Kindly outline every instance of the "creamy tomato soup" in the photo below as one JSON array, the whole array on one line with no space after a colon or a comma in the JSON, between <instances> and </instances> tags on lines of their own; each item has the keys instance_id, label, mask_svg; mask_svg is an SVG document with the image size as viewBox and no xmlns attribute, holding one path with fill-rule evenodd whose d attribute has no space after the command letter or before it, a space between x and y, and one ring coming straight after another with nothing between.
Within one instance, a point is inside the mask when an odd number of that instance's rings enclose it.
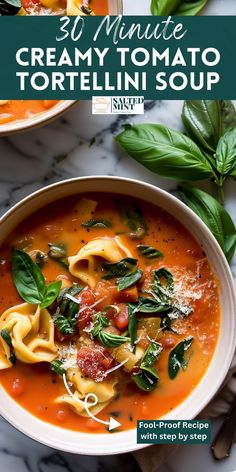
<instances>
[{"instance_id":1,"label":"creamy tomato soup","mask_svg":"<svg viewBox=\"0 0 236 472\"><path fill-rule=\"evenodd\" d=\"M20 120L31 118L48 110L60 102L57 100L0 100L0 125L3 124L9 123Z\"/></svg>"},{"instance_id":2,"label":"creamy tomato soup","mask_svg":"<svg viewBox=\"0 0 236 472\"><path fill-rule=\"evenodd\" d=\"M88 410L97 418L107 420L111 414L121 425L117 431L127 430L136 427L136 420L159 418L177 407L195 388L207 370L216 346L219 332L220 311L217 281L205 254L188 230L170 215L154 205L118 195L95 193L67 198L43 208L15 229L0 250L1 265L0 308L0 381L2 386L15 401L41 420L72 430L101 433L106 432L108 427L91 418ZM88 394L94 394L97 401L95 405Z\"/></svg>"}]
</instances>

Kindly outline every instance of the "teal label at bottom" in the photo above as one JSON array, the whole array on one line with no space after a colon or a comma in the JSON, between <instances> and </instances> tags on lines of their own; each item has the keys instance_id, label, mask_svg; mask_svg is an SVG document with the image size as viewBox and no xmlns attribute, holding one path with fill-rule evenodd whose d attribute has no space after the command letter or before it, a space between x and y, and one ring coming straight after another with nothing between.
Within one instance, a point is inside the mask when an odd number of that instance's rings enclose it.
<instances>
[{"instance_id":1,"label":"teal label at bottom","mask_svg":"<svg viewBox=\"0 0 236 472\"><path fill-rule=\"evenodd\" d=\"M204 420L177 420L179 421L171 420L137 420L137 443L140 444L209 444L211 441L211 422Z\"/></svg>"}]
</instances>

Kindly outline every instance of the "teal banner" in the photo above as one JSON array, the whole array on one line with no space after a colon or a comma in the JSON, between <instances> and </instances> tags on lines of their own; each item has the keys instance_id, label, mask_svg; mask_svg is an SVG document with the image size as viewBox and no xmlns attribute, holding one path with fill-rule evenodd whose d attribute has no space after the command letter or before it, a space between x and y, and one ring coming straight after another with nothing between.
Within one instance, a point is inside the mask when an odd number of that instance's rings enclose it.
<instances>
[{"instance_id":1,"label":"teal banner","mask_svg":"<svg viewBox=\"0 0 236 472\"><path fill-rule=\"evenodd\" d=\"M177 421L173 420L137 420L137 443L140 444L209 444L211 441L211 422L204 420L188 420L190 421L181 420Z\"/></svg>"},{"instance_id":2,"label":"teal banner","mask_svg":"<svg viewBox=\"0 0 236 472\"><path fill-rule=\"evenodd\" d=\"M93 96L143 97L147 99L236 99L236 17L148 17L69 17L49 16L7 17L3 15L0 19L0 58L1 64L0 81L1 99L89 99Z\"/></svg>"}]
</instances>

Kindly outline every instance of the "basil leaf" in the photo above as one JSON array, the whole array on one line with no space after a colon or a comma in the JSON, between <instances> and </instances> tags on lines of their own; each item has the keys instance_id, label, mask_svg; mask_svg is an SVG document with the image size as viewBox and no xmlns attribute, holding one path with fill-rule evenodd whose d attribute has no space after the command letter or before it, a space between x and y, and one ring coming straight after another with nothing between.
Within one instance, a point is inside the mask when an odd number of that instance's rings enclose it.
<instances>
[{"instance_id":1,"label":"basil leaf","mask_svg":"<svg viewBox=\"0 0 236 472\"><path fill-rule=\"evenodd\" d=\"M208 0L197 0L193 1L185 0L152 0L151 5L151 11L152 15L156 16L177 15L189 16L193 16L200 12L206 4Z\"/></svg>"},{"instance_id":2,"label":"basil leaf","mask_svg":"<svg viewBox=\"0 0 236 472\"><path fill-rule=\"evenodd\" d=\"M12 270L13 280L17 290L19 294L26 302L34 304L39 304L43 301L46 291L46 286L44 277L39 268L32 260L30 256L26 252L16 249L13 253L13 266Z\"/></svg>"},{"instance_id":3,"label":"basil leaf","mask_svg":"<svg viewBox=\"0 0 236 472\"><path fill-rule=\"evenodd\" d=\"M77 285L73 285L72 287L66 288L60 291L59 295L57 299L57 307L55 315L56 315L56 325L59 331L60 332L67 335L74 335L76 326L79 316L79 304L66 296L70 295L74 297L80 293L84 288Z\"/></svg>"},{"instance_id":4,"label":"basil leaf","mask_svg":"<svg viewBox=\"0 0 236 472\"><path fill-rule=\"evenodd\" d=\"M216 160L216 166L218 171L224 178L228 175L233 174L236 169L236 126L226 132L220 139L217 147L215 156Z\"/></svg>"},{"instance_id":5,"label":"basil leaf","mask_svg":"<svg viewBox=\"0 0 236 472\"><path fill-rule=\"evenodd\" d=\"M133 266L137 265L137 259L136 259L128 257L123 259L116 263L103 263L102 265L102 269L108 272L107 273L107 274L102 277L103 279L107 280L111 279L115 277L120 277L125 275L132 270Z\"/></svg>"},{"instance_id":6,"label":"basil leaf","mask_svg":"<svg viewBox=\"0 0 236 472\"><path fill-rule=\"evenodd\" d=\"M147 230L147 225L141 210L139 207L135 206L133 209L127 208L125 211L125 216L127 220L127 223L129 227L132 231L129 235L132 239L141 239L146 234Z\"/></svg>"},{"instance_id":7,"label":"basil leaf","mask_svg":"<svg viewBox=\"0 0 236 472\"><path fill-rule=\"evenodd\" d=\"M43 300L41 303L41 308L45 308L51 305L55 300L57 298L61 288L62 283L61 281L57 281L48 285L46 288L46 292Z\"/></svg>"},{"instance_id":8,"label":"basil leaf","mask_svg":"<svg viewBox=\"0 0 236 472\"><path fill-rule=\"evenodd\" d=\"M17 14L21 7L21 1L19 0L0 0L0 15L15 15Z\"/></svg>"},{"instance_id":9,"label":"basil leaf","mask_svg":"<svg viewBox=\"0 0 236 472\"><path fill-rule=\"evenodd\" d=\"M156 258L163 257L163 254L158 249L154 249L156 248L143 244L141 244L137 246L137 247L139 254L147 258L148 259L154 259Z\"/></svg>"},{"instance_id":10,"label":"basil leaf","mask_svg":"<svg viewBox=\"0 0 236 472\"><path fill-rule=\"evenodd\" d=\"M163 267L155 271L154 272L153 288L152 289L156 297L160 302L164 304L168 304L169 302L174 289L174 284L173 277L170 271Z\"/></svg>"},{"instance_id":11,"label":"basil leaf","mask_svg":"<svg viewBox=\"0 0 236 472\"><path fill-rule=\"evenodd\" d=\"M48 243L49 248L50 248L48 252L48 256L58 261L64 268L68 269L68 259L67 248L65 244L63 243L54 244L52 243Z\"/></svg>"},{"instance_id":12,"label":"basil leaf","mask_svg":"<svg viewBox=\"0 0 236 472\"><path fill-rule=\"evenodd\" d=\"M190 207L201 219L208 227L220 245L229 263L234 254L236 246L236 228L230 216L225 209L221 206L219 202L210 195L203 191L189 186L187 184L179 186L179 190L180 196L186 205Z\"/></svg>"},{"instance_id":13,"label":"basil leaf","mask_svg":"<svg viewBox=\"0 0 236 472\"><path fill-rule=\"evenodd\" d=\"M181 16L194 16L198 14L204 8L207 3L208 0L197 0L193 1L189 0L186 0L182 2L179 7L174 14L174 15Z\"/></svg>"},{"instance_id":14,"label":"basil leaf","mask_svg":"<svg viewBox=\"0 0 236 472\"><path fill-rule=\"evenodd\" d=\"M157 16L163 16L172 15L176 9L180 4L182 0L152 0L151 3L151 11L152 15Z\"/></svg>"},{"instance_id":15,"label":"basil leaf","mask_svg":"<svg viewBox=\"0 0 236 472\"><path fill-rule=\"evenodd\" d=\"M173 379L176 377L180 369L180 368L185 369L186 367L186 362L184 357L185 351L187 351L190 347L191 346L194 339L193 336L189 336L182 341L172 350L171 351L169 355L168 364L168 373L170 378Z\"/></svg>"},{"instance_id":16,"label":"basil leaf","mask_svg":"<svg viewBox=\"0 0 236 472\"><path fill-rule=\"evenodd\" d=\"M11 365L15 365L16 361L16 357L14 349L12 344L12 340L8 329L6 328L5 328L1 330L0 334L3 339L10 348L10 352L9 361L13 364Z\"/></svg>"},{"instance_id":17,"label":"basil leaf","mask_svg":"<svg viewBox=\"0 0 236 472\"><path fill-rule=\"evenodd\" d=\"M103 311L97 313L93 318L93 327L91 331L91 334L95 337L97 336L104 327L108 327L110 323L109 319L104 315L109 311L110 307L111 306L107 306Z\"/></svg>"},{"instance_id":18,"label":"basil leaf","mask_svg":"<svg viewBox=\"0 0 236 472\"><path fill-rule=\"evenodd\" d=\"M159 124L143 124L139 125L127 125L124 131L115 138L122 148L126 150L130 156L150 170L162 176L175 179L186 180L199 180L215 176L214 172L210 164L198 147L193 141L182 133L171 129Z\"/></svg>"},{"instance_id":19,"label":"basil leaf","mask_svg":"<svg viewBox=\"0 0 236 472\"><path fill-rule=\"evenodd\" d=\"M63 363L63 362L57 359L53 361L52 361L50 365L51 370L56 373L56 374L61 376L66 373L66 370L62 367Z\"/></svg>"},{"instance_id":20,"label":"basil leaf","mask_svg":"<svg viewBox=\"0 0 236 472\"><path fill-rule=\"evenodd\" d=\"M224 130L226 130L229 128L236 126L236 111L233 103L229 100L220 100L221 110L223 118L223 122Z\"/></svg>"},{"instance_id":21,"label":"basil leaf","mask_svg":"<svg viewBox=\"0 0 236 472\"><path fill-rule=\"evenodd\" d=\"M137 311L141 313L163 313L170 310L171 306L169 304L165 304L158 300L152 298L140 297L139 302L137 307Z\"/></svg>"},{"instance_id":22,"label":"basil leaf","mask_svg":"<svg viewBox=\"0 0 236 472\"><path fill-rule=\"evenodd\" d=\"M83 287L81 287L76 284L75 284L70 287L65 288L60 291L57 300L57 311L58 313L67 317L70 317L73 312L79 310L79 306L77 302L75 302L66 296L69 295L75 298L83 289Z\"/></svg>"},{"instance_id":23,"label":"basil leaf","mask_svg":"<svg viewBox=\"0 0 236 472\"><path fill-rule=\"evenodd\" d=\"M81 226L87 228L108 228L112 226L112 225L111 221L107 220L99 220L91 219L87 221L82 223Z\"/></svg>"},{"instance_id":24,"label":"basil leaf","mask_svg":"<svg viewBox=\"0 0 236 472\"><path fill-rule=\"evenodd\" d=\"M138 324L137 311L137 306L130 303L128 305L128 333L130 337L130 343L133 348L133 351L135 351L136 344L135 346L135 344L137 340L137 328Z\"/></svg>"},{"instance_id":25,"label":"basil leaf","mask_svg":"<svg viewBox=\"0 0 236 472\"><path fill-rule=\"evenodd\" d=\"M123 344L130 341L130 338L120 335L115 335L102 330L98 333L97 337L99 341L102 345L110 348L114 348L118 347Z\"/></svg>"},{"instance_id":26,"label":"basil leaf","mask_svg":"<svg viewBox=\"0 0 236 472\"><path fill-rule=\"evenodd\" d=\"M141 390L148 391L152 391L157 385L159 378L157 369L155 366L156 361L163 349L159 343L152 341L145 352L140 365L140 371L138 374L134 374L132 377L136 384Z\"/></svg>"},{"instance_id":27,"label":"basil leaf","mask_svg":"<svg viewBox=\"0 0 236 472\"><path fill-rule=\"evenodd\" d=\"M182 119L189 137L204 151L214 153L216 149L218 141L222 134L222 128L223 124L222 119L222 115L220 101L214 100L185 100L182 112Z\"/></svg>"},{"instance_id":28,"label":"basil leaf","mask_svg":"<svg viewBox=\"0 0 236 472\"><path fill-rule=\"evenodd\" d=\"M74 318L73 320L69 319L62 315L59 315L56 320L56 325L60 333L67 335L74 335L75 329L74 330L74 325L76 322L78 318L78 315L76 319Z\"/></svg>"},{"instance_id":29,"label":"basil leaf","mask_svg":"<svg viewBox=\"0 0 236 472\"><path fill-rule=\"evenodd\" d=\"M12 340L9 332L7 328L1 330L0 334L3 339L9 347L12 347Z\"/></svg>"},{"instance_id":30,"label":"basil leaf","mask_svg":"<svg viewBox=\"0 0 236 472\"><path fill-rule=\"evenodd\" d=\"M118 287L118 291L121 291L126 289L132 286L138 282L141 278L143 274L143 271L139 269L136 269L136 270L124 276L117 279Z\"/></svg>"}]
</instances>

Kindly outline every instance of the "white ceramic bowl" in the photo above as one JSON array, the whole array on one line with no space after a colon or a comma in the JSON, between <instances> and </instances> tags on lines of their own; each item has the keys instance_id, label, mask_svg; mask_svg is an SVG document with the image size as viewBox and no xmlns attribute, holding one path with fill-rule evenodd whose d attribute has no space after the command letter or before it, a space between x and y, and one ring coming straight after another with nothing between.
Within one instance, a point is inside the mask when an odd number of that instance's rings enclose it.
<instances>
[{"instance_id":1,"label":"white ceramic bowl","mask_svg":"<svg viewBox=\"0 0 236 472\"><path fill-rule=\"evenodd\" d=\"M166 415L163 419L186 420L192 419L197 416L212 398L220 387L228 371L235 348L236 332L235 316L236 312L236 304L233 279L226 259L218 244L206 226L190 209L177 199L165 191L154 186L130 179L102 176L71 179L51 185L36 192L26 198L9 210L0 220L0 244L20 222L40 208L59 199L72 195L90 191L97 192L110 192L119 193L138 198L159 206L174 216L188 229L203 248L220 282L220 294L222 314L222 319L219 338L213 358L206 373L191 395L176 408ZM145 447L136 443L136 430L111 434L90 434L71 431L46 423L33 416L20 406L6 393L4 389L0 387L0 414L18 429L32 438L54 448L74 453L96 455L121 453Z\"/></svg>"},{"instance_id":2,"label":"white ceramic bowl","mask_svg":"<svg viewBox=\"0 0 236 472\"><path fill-rule=\"evenodd\" d=\"M3 136L15 134L22 132L28 131L34 128L45 125L58 118L66 111L71 107L77 103L77 100L63 100L48 110L32 117L26 119L20 120L13 122L0 125L0 137ZM114 15L123 14L123 0L108 0L109 14Z\"/></svg>"}]
</instances>

